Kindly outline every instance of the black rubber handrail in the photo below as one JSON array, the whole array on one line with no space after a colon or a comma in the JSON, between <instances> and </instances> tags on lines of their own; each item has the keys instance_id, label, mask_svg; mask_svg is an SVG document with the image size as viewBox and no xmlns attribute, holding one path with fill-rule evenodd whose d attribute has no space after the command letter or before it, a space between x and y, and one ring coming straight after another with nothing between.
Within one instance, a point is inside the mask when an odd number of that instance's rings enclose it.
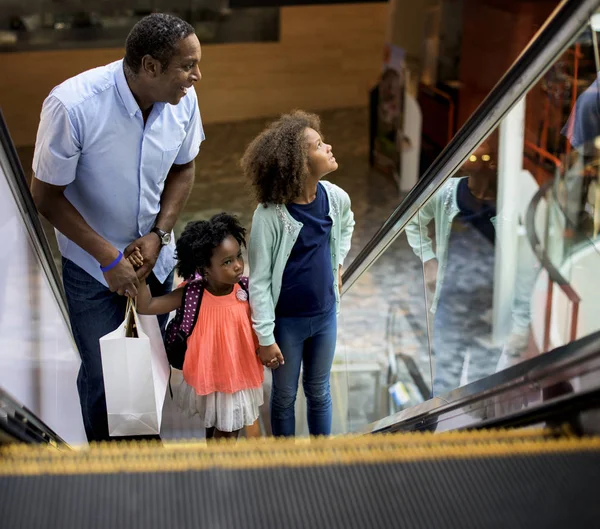
<instances>
[{"instance_id":1,"label":"black rubber handrail","mask_svg":"<svg viewBox=\"0 0 600 529\"><path fill-rule=\"evenodd\" d=\"M0 445L3 441L12 443L16 442L31 443L51 444L58 447L69 448L68 444L55 432L35 414L25 406L16 400L4 390L0 387L0 434Z\"/></svg>"}]
</instances>

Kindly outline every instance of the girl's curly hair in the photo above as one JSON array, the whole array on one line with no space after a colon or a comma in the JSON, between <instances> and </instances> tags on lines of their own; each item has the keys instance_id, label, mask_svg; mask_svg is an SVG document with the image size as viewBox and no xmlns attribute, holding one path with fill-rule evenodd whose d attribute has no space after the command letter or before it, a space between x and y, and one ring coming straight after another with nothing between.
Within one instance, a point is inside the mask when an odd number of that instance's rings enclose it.
<instances>
[{"instance_id":1,"label":"girl's curly hair","mask_svg":"<svg viewBox=\"0 0 600 529\"><path fill-rule=\"evenodd\" d=\"M249 144L241 161L243 171L253 187L258 202L265 205L269 203L282 204L289 203L301 193L305 182L308 157L308 146L304 136L305 130L310 127L320 134L320 118L314 114L298 110L291 113L283 115L276 121L272 123L258 136Z\"/></svg>"},{"instance_id":2,"label":"girl's curly hair","mask_svg":"<svg viewBox=\"0 0 600 529\"><path fill-rule=\"evenodd\" d=\"M191 279L197 271L204 275L203 271L210 266L211 259L215 248L220 245L222 241L230 235L234 237L241 246L246 246L245 235L246 231L237 218L226 213L221 213L213 216L209 221L194 221L187 224L176 244L176 254L178 261L176 266L178 274L185 279Z\"/></svg>"}]
</instances>

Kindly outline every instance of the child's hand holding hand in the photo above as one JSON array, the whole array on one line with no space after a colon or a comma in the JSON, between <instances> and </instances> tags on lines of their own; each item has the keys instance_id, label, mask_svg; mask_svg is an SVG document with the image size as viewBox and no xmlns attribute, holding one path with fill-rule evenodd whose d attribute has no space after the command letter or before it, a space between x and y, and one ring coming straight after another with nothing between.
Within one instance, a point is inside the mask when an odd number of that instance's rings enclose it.
<instances>
[{"instance_id":1,"label":"child's hand holding hand","mask_svg":"<svg viewBox=\"0 0 600 529\"><path fill-rule=\"evenodd\" d=\"M271 369L277 369L279 366L284 364L284 358L279 347L278 348L277 342L273 344L268 346L259 346L257 353L262 364Z\"/></svg>"},{"instance_id":2,"label":"child's hand holding hand","mask_svg":"<svg viewBox=\"0 0 600 529\"><path fill-rule=\"evenodd\" d=\"M144 261L141 251L139 247L136 247L132 254L127 258L131 265L135 268L139 268L143 265Z\"/></svg>"}]
</instances>

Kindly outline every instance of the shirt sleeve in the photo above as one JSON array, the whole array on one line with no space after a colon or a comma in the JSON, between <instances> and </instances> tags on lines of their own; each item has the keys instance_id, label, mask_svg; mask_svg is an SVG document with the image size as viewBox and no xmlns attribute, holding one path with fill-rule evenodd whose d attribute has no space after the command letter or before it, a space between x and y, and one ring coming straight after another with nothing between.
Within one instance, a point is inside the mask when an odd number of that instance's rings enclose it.
<instances>
[{"instance_id":1,"label":"shirt sleeve","mask_svg":"<svg viewBox=\"0 0 600 529\"><path fill-rule=\"evenodd\" d=\"M338 188L340 197L341 207L341 234L339 258L339 266L343 266L346 257L350 249L352 236L355 224L354 217L351 207L351 201L349 195L340 188Z\"/></svg>"},{"instance_id":2,"label":"shirt sleeve","mask_svg":"<svg viewBox=\"0 0 600 529\"><path fill-rule=\"evenodd\" d=\"M275 343L274 331L275 323L275 308L272 296L272 279L274 234L261 217L259 209L263 205L259 205L254 215L252 225L248 250L250 270L249 287L249 298L252 314L253 327L260 345L268 346Z\"/></svg>"},{"instance_id":3,"label":"shirt sleeve","mask_svg":"<svg viewBox=\"0 0 600 529\"><path fill-rule=\"evenodd\" d=\"M59 186L67 185L75 180L78 161L81 151L81 147L79 139L79 132L67 110L60 100L51 95L44 101L36 141L32 166L36 178L47 183Z\"/></svg>"},{"instance_id":4,"label":"shirt sleeve","mask_svg":"<svg viewBox=\"0 0 600 529\"><path fill-rule=\"evenodd\" d=\"M431 198L422 206L418 212L407 224L405 230L408 242L415 254L420 258L422 262L426 262L436 257L433 247L433 243L431 238L428 233L428 224L434 219L435 213L435 202L439 199L439 195L435 195Z\"/></svg>"},{"instance_id":5,"label":"shirt sleeve","mask_svg":"<svg viewBox=\"0 0 600 529\"><path fill-rule=\"evenodd\" d=\"M184 165L194 160L199 152L201 143L204 141L205 137L200 113L197 98L195 91L191 94L193 99L191 114L191 118L188 124L185 137L174 162L177 165ZM195 90L191 86L190 90Z\"/></svg>"}]
</instances>

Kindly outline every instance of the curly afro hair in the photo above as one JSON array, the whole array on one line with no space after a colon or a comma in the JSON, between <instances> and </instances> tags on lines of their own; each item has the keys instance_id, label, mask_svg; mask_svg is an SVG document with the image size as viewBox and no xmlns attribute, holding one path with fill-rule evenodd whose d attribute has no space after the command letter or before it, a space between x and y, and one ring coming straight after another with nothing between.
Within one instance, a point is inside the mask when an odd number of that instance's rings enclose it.
<instances>
[{"instance_id":1,"label":"curly afro hair","mask_svg":"<svg viewBox=\"0 0 600 529\"><path fill-rule=\"evenodd\" d=\"M175 52L178 42L195 33L194 28L187 22L175 16L162 13L155 13L145 17L135 24L126 38L124 63L134 75L139 72L144 55L149 55L160 62L162 71L166 70Z\"/></svg>"},{"instance_id":2,"label":"curly afro hair","mask_svg":"<svg viewBox=\"0 0 600 529\"><path fill-rule=\"evenodd\" d=\"M241 160L241 164L245 174L253 188L258 202L265 205L269 203L280 204L289 203L301 193L305 182L308 158L308 145L304 137L305 130L310 127L320 134L320 120L317 115L298 110L291 113L283 115L276 121L272 123L258 136L251 142Z\"/></svg>"},{"instance_id":3,"label":"curly afro hair","mask_svg":"<svg viewBox=\"0 0 600 529\"><path fill-rule=\"evenodd\" d=\"M245 235L246 231L237 218L226 213L221 213L214 216L208 221L194 221L187 224L176 244L176 254L178 261L176 268L179 275L185 279L191 279L198 271L204 276L204 270L209 267L214 250L225 239L230 235L235 238L241 246L246 246Z\"/></svg>"}]
</instances>

